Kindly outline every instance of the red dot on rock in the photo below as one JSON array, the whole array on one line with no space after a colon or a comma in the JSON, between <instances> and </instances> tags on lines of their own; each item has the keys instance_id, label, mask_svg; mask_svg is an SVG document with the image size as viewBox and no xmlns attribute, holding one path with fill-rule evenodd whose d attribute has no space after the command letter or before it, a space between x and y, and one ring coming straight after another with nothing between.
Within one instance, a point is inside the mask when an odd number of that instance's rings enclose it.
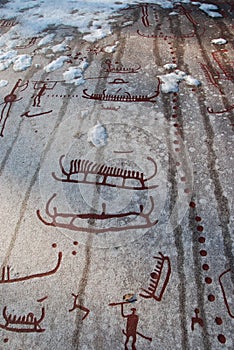
<instances>
[{"instance_id":1,"label":"red dot on rock","mask_svg":"<svg viewBox=\"0 0 234 350\"><path fill-rule=\"evenodd\" d=\"M201 232L204 230L203 226L199 225L198 227L197 225L197 229L200 233Z\"/></svg>"},{"instance_id":2,"label":"red dot on rock","mask_svg":"<svg viewBox=\"0 0 234 350\"><path fill-rule=\"evenodd\" d=\"M188 188L186 188L185 190L184 188L184 193L188 194L189 193L192 191Z\"/></svg>"},{"instance_id":3,"label":"red dot on rock","mask_svg":"<svg viewBox=\"0 0 234 350\"><path fill-rule=\"evenodd\" d=\"M175 148L176 153L177 152L180 152L181 149L179 148Z\"/></svg>"},{"instance_id":4,"label":"red dot on rock","mask_svg":"<svg viewBox=\"0 0 234 350\"><path fill-rule=\"evenodd\" d=\"M75 246L79 244L77 243L79 242L75 241L73 243Z\"/></svg>"},{"instance_id":5,"label":"red dot on rock","mask_svg":"<svg viewBox=\"0 0 234 350\"><path fill-rule=\"evenodd\" d=\"M72 255L76 256L75 255L78 253L76 251L72 251Z\"/></svg>"},{"instance_id":6,"label":"red dot on rock","mask_svg":"<svg viewBox=\"0 0 234 350\"><path fill-rule=\"evenodd\" d=\"M215 301L215 296L211 294L209 295L208 296L208 300L211 302Z\"/></svg>"},{"instance_id":7,"label":"red dot on rock","mask_svg":"<svg viewBox=\"0 0 234 350\"><path fill-rule=\"evenodd\" d=\"M223 322L221 318L220 317L216 317L215 320L215 321L217 325L221 325Z\"/></svg>"},{"instance_id":8,"label":"red dot on rock","mask_svg":"<svg viewBox=\"0 0 234 350\"><path fill-rule=\"evenodd\" d=\"M203 270L208 271L209 269L209 265L207 264L203 264L202 266Z\"/></svg>"},{"instance_id":9,"label":"red dot on rock","mask_svg":"<svg viewBox=\"0 0 234 350\"><path fill-rule=\"evenodd\" d=\"M176 114L172 114L173 119L174 118L177 118L179 116Z\"/></svg>"},{"instance_id":10,"label":"red dot on rock","mask_svg":"<svg viewBox=\"0 0 234 350\"><path fill-rule=\"evenodd\" d=\"M179 144L181 143L177 140L173 141L174 144Z\"/></svg>"},{"instance_id":11,"label":"red dot on rock","mask_svg":"<svg viewBox=\"0 0 234 350\"><path fill-rule=\"evenodd\" d=\"M54 242L52 245L53 248L56 248L57 246L56 242L55 244Z\"/></svg>"},{"instance_id":12,"label":"red dot on rock","mask_svg":"<svg viewBox=\"0 0 234 350\"><path fill-rule=\"evenodd\" d=\"M5 343L6 343L10 340L7 338L6 338L2 341Z\"/></svg>"},{"instance_id":13,"label":"red dot on rock","mask_svg":"<svg viewBox=\"0 0 234 350\"><path fill-rule=\"evenodd\" d=\"M218 337L219 342L223 344L227 343L226 342L226 338L223 334L219 334Z\"/></svg>"},{"instance_id":14,"label":"red dot on rock","mask_svg":"<svg viewBox=\"0 0 234 350\"><path fill-rule=\"evenodd\" d=\"M212 279L210 277L206 277L205 280L205 281L207 284L211 284L212 283Z\"/></svg>"},{"instance_id":15,"label":"red dot on rock","mask_svg":"<svg viewBox=\"0 0 234 350\"><path fill-rule=\"evenodd\" d=\"M205 237L199 237L198 241L200 242L198 243L205 243L205 239L206 241Z\"/></svg>"},{"instance_id":16,"label":"red dot on rock","mask_svg":"<svg viewBox=\"0 0 234 350\"><path fill-rule=\"evenodd\" d=\"M201 256L207 256L207 251L205 250L201 250L200 253Z\"/></svg>"},{"instance_id":17,"label":"red dot on rock","mask_svg":"<svg viewBox=\"0 0 234 350\"><path fill-rule=\"evenodd\" d=\"M199 222L201 221L201 217L197 216L196 215L195 219L198 223Z\"/></svg>"},{"instance_id":18,"label":"red dot on rock","mask_svg":"<svg viewBox=\"0 0 234 350\"><path fill-rule=\"evenodd\" d=\"M182 164L180 162L176 162L176 166L180 166Z\"/></svg>"},{"instance_id":19,"label":"red dot on rock","mask_svg":"<svg viewBox=\"0 0 234 350\"><path fill-rule=\"evenodd\" d=\"M158 274L154 272L152 272L150 276L151 276L152 279L157 279L158 278Z\"/></svg>"},{"instance_id":20,"label":"red dot on rock","mask_svg":"<svg viewBox=\"0 0 234 350\"><path fill-rule=\"evenodd\" d=\"M196 203L191 201L189 205L191 208L195 208L196 207Z\"/></svg>"}]
</instances>

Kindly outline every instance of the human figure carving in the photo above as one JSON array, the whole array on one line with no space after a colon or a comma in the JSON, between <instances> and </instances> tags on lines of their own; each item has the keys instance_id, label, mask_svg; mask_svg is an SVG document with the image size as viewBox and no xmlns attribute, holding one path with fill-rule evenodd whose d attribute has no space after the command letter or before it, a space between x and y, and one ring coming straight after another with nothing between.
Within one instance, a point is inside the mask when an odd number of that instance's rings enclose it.
<instances>
[{"instance_id":1,"label":"human figure carving","mask_svg":"<svg viewBox=\"0 0 234 350\"><path fill-rule=\"evenodd\" d=\"M127 319L126 330L122 330L123 333L126 337L125 346L125 350L128 350L128 346L127 346L130 340L131 337L132 339L132 344L131 349L133 350L137 350L135 344L136 344L137 336L138 335L147 340L152 341L152 337L147 337L137 331L138 321L139 321L139 317L136 313L136 308L131 308L132 313L128 314L124 314L124 307L123 305L128 303L130 302L123 302L119 303L112 303L108 305L111 306L115 306L120 305L121 307L121 313L122 317Z\"/></svg>"},{"instance_id":2,"label":"human figure carving","mask_svg":"<svg viewBox=\"0 0 234 350\"><path fill-rule=\"evenodd\" d=\"M83 311L84 313L85 311L85 315L82 317L82 321L87 317L90 311L90 310L83 306L78 304L77 301L77 300L79 296L80 295L75 295L73 292L72 295L74 298L74 303L73 308L68 311L71 312L75 310L75 309L79 309Z\"/></svg>"},{"instance_id":3,"label":"human figure carving","mask_svg":"<svg viewBox=\"0 0 234 350\"><path fill-rule=\"evenodd\" d=\"M204 325L204 323L202 319L198 316L199 314L199 310L197 307L194 311L195 313L195 317L192 317L192 321L191 328L193 332L194 330L194 328L195 324L199 324L202 328Z\"/></svg>"}]
</instances>

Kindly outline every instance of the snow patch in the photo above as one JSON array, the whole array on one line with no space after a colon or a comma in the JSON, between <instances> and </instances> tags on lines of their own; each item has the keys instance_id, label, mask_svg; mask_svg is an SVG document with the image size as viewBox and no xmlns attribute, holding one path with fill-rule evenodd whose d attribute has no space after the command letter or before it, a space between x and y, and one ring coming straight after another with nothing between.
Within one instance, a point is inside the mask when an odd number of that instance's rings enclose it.
<instances>
[{"instance_id":1,"label":"snow patch","mask_svg":"<svg viewBox=\"0 0 234 350\"><path fill-rule=\"evenodd\" d=\"M88 142L90 142L96 147L101 147L106 145L107 143L107 141L108 135L105 127L99 123L96 125L88 131L88 139L87 137Z\"/></svg>"},{"instance_id":2,"label":"snow patch","mask_svg":"<svg viewBox=\"0 0 234 350\"><path fill-rule=\"evenodd\" d=\"M50 72L54 71L62 67L63 67L64 63L69 60L67 56L60 56L60 57L55 60L54 60L50 63L44 67L44 70L49 73Z\"/></svg>"},{"instance_id":3,"label":"snow patch","mask_svg":"<svg viewBox=\"0 0 234 350\"><path fill-rule=\"evenodd\" d=\"M7 85L8 83L8 81L6 80L0 80L0 87L3 87Z\"/></svg>"},{"instance_id":4,"label":"snow patch","mask_svg":"<svg viewBox=\"0 0 234 350\"><path fill-rule=\"evenodd\" d=\"M167 63L169 64L165 64L164 67L163 65L164 69L169 70L177 68L177 65L172 63Z\"/></svg>"},{"instance_id":5,"label":"snow patch","mask_svg":"<svg viewBox=\"0 0 234 350\"><path fill-rule=\"evenodd\" d=\"M13 50L5 52L1 51L0 52L0 71L2 71L8 68L14 61L17 56L17 51Z\"/></svg>"},{"instance_id":6,"label":"snow patch","mask_svg":"<svg viewBox=\"0 0 234 350\"><path fill-rule=\"evenodd\" d=\"M218 11L219 9L217 5L205 3L201 4L200 2L192 2L193 5L199 5L199 8L209 16L213 18L218 18L223 17Z\"/></svg>"},{"instance_id":7,"label":"snow patch","mask_svg":"<svg viewBox=\"0 0 234 350\"><path fill-rule=\"evenodd\" d=\"M14 61L13 68L14 71L18 72L23 71L30 67L32 63L32 57L30 55L24 54L22 55L18 55Z\"/></svg>"},{"instance_id":8,"label":"snow patch","mask_svg":"<svg viewBox=\"0 0 234 350\"><path fill-rule=\"evenodd\" d=\"M79 66L73 67L69 67L69 69L64 72L63 75L64 78L66 83L73 83L77 86L81 85L85 83L85 81L83 77L83 74L85 70L89 65L87 61L83 61Z\"/></svg>"},{"instance_id":9,"label":"snow patch","mask_svg":"<svg viewBox=\"0 0 234 350\"><path fill-rule=\"evenodd\" d=\"M213 44L219 45L223 45L227 43L227 40L222 38L217 38L219 39L214 39L210 42Z\"/></svg>"},{"instance_id":10,"label":"snow patch","mask_svg":"<svg viewBox=\"0 0 234 350\"><path fill-rule=\"evenodd\" d=\"M104 49L105 52L107 53L111 53L115 52L116 49L119 43L119 41L116 41L114 45L112 46L106 46Z\"/></svg>"},{"instance_id":11,"label":"snow patch","mask_svg":"<svg viewBox=\"0 0 234 350\"><path fill-rule=\"evenodd\" d=\"M179 84L181 81L185 81L188 85L193 86L197 86L201 85L201 82L190 75L189 75L184 72L177 69L173 72L164 75L158 76L162 82L161 89L162 92L165 93L178 92L179 90Z\"/></svg>"},{"instance_id":12,"label":"snow patch","mask_svg":"<svg viewBox=\"0 0 234 350\"><path fill-rule=\"evenodd\" d=\"M44 46L52 42L55 36L55 34L49 34L47 35L39 41L38 46L39 47Z\"/></svg>"}]
</instances>

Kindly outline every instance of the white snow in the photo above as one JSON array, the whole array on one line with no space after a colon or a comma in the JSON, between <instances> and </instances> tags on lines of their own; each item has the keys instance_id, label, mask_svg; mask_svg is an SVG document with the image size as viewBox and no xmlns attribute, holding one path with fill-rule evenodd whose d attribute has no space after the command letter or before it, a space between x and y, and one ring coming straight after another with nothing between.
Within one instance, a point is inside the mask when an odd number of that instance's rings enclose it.
<instances>
[{"instance_id":1,"label":"white snow","mask_svg":"<svg viewBox=\"0 0 234 350\"><path fill-rule=\"evenodd\" d=\"M17 51L16 50L6 51L5 53L1 51L0 54L0 71L4 70L10 67L11 64L13 64L13 67L14 71L23 71L30 67L32 63L32 57L29 55L25 54L21 55L17 55Z\"/></svg>"},{"instance_id":2,"label":"white snow","mask_svg":"<svg viewBox=\"0 0 234 350\"><path fill-rule=\"evenodd\" d=\"M145 3L145 0L137 0L133 1L125 0L120 1L108 0L97 1L89 0L84 1L78 0L68 0L64 1L58 0L40 0L34 1L16 0L12 0L1 6L1 18L8 19L15 18L16 25L9 30L18 34L20 38L28 38L40 34L48 28L63 26L70 26L76 28L83 34L85 39L92 42L101 38L111 33L111 24L117 19L119 15L118 11L127 7L131 4ZM166 9L173 9L174 4L178 3L178 0L154 0L154 4ZM52 34L47 35L39 43L39 47L48 44L51 40ZM182 0L181 3L190 3L190 0Z\"/></svg>"},{"instance_id":3,"label":"white snow","mask_svg":"<svg viewBox=\"0 0 234 350\"><path fill-rule=\"evenodd\" d=\"M1 51L0 52L0 71L2 71L10 67L10 66L14 61L14 60L17 56L17 51L13 50L5 52Z\"/></svg>"},{"instance_id":4,"label":"white snow","mask_svg":"<svg viewBox=\"0 0 234 350\"><path fill-rule=\"evenodd\" d=\"M49 34L45 36L45 37L41 39L37 45L38 45L38 47L44 46L48 44L53 41L53 40L55 36L54 32L53 34Z\"/></svg>"},{"instance_id":5,"label":"white snow","mask_svg":"<svg viewBox=\"0 0 234 350\"><path fill-rule=\"evenodd\" d=\"M194 86L200 86L201 84L201 82L197 79L191 76L192 75L187 75L184 77L184 81L185 81L187 85Z\"/></svg>"},{"instance_id":6,"label":"white snow","mask_svg":"<svg viewBox=\"0 0 234 350\"><path fill-rule=\"evenodd\" d=\"M106 46L104 49L105 52L107 53L111 53L115 52L116 49L119 43L119 41L116 41L114 45L112 46Z\"/></svg>"},{"instance_id":7,"label":"white snow","mask_svg":"<svg viewBox=\"0 0 234 350\"><path fill-rule=\"evenodd\" d=\"M22 55L18 55L14 61L13 67L14 71L19 72L19 71L23 71L30 67L32 63L32 57L30 55L24 54Z\"/></svg>"},{"instance_id":8,"label":"white snow","mask_svg":"<svg viewBox=\"0 0 234 350\"><path fill-rule=\"evenodd\" d=\"M162 92L165 93L178 92L179 90L179 83L183 81L187 84L191 86L198 86L202 83L200 81L180 70L176 69L175 71L167 74L158 76L162 82L161 89Z\"/></svg>"},{"instance_id":9,"label":"white snow","mask_svg":"<svg viewBox=\"0 0 234 350\"><path fill-rule=\"evenodd\" d=\"M62 52L67 50L68 48L67 43L65 42L58 44L54 46L51 48L54 53Z\"/></svg>"},{"instance_id":10,"label":"white snow","mask_svg":"<svg viewBox=\"0 0 234 350\"><path fill-rule=\"evenodd\" d=\"M199 5L199 8L209 16L213 18L218 18L223 16L217 11L219 10L218 6L217 6L213 4L204 3L202 4L199 2L192 2L193 5Z\"/></svg>"},{"instance_id":11,"label":"white snow","mask_svg":"<svg viewBox=\"0 0 234 350\"><path fill-rule=\"evenodd\" d=\"M172 63L168 63L163 66L165 68L163 69L169 70L177 68L177 65Z\"/></svg>"},{"instance_id":12,"label":"white snow","mask_svg":"<svg viewBox=\"0 0 234 350\"><path fill-rule=\"evenodd\" d=\"M104 0L95 2L92 0L68 0L64 1L58 0L39 0L35 1L11 0L1 6L1 18L11 20L14 18L14 26L0 36L0 47L4 50L0 50L0 70L4 70L9 68L13 64L16 71L24 70L31 66L32 57L30 60L30 55L22 57L16 50L18 46L35 36L41 39L37 44L37 50L33 53L44 55L49 58L49 54L53 53L54 60L44 68L46 72L51 72L63 66L67 59L64 52L68 49L68 41L72 40L73 36L63 38L61 43L55 42L56 33L48 33L48 29L61 27L72 27L82 34L85 41L93 42L109 35L112 33L112 25L116 23L121 14L120 11L132 4L145 4L145 0L137 0L133 1L125 0L120 1L110 0ZM199 2L191 2L191 0L181 0L182 3L197 5L203 11L212 17L223 17L218 11L218 6ZM154 4L170 10L169 14L176 14L177 12L172 10L179 0L154 0ZM112 53L117 49L118 41L114 45L106 46L103 51L107 53ZM133 21L129 21L121 25L131 25ZM73 72L76 76L72 79L77 79L77 73ZM60 53L62 56L58 57Z\"/></svg>"},{"instance_id":13,"label":"white snow","mask_svg":"<svg viewBox=\"0 0 234 350\"><path fill-rule=\"evenodd\" d=\"M88 66L88 62L87 61L83 61L79 66L73 67L69 67L69 69L64 72L63 75L64 78L66 83L73 83L77 86L81 85L85 83L85 81L83 77L83 74L85 70Z\"/></svg>"},{"instance_id":14,"label":"white snow","mask_svg":"<svg viewBox=\"0 0 234 350\"><path fill-rule=\"evenodd\" d=\"M105 127L98 122L98 124L96 125L88 131L88 139L87 137L88 142L90 142L96 147L101 147L106 145L107 143L107 141L108 135Z\"/></svg>"},{"instance_id":15,"label":"white snow","mask_svg":"<svg viewBox=\"0 0 234 350\"><path fill-rule=\"evenodd\" d=\"M223 45L227 43L227 40L222 38L217 38L219 39L214 39L210 42L213 44L219 45Z\"/></svg>"},{"instance_id":16,"label":"white snow","mask_svg":"<svg viewBox=\"0 0 234 350\"><path fill-rule=\"evenodd\" d=\"M0 87L3 87L7 85L8 83L8 81L6 80L0 80Z\"/></svg>"},{"instance_id":17,"label":"white snow","mask_svg":"<svg viewBox=\"0 0 234 350\"><path fill-rule=\"evenodd\" d=\"M44 67L44 70L49 73L50 72L54 71L62 67L63 67L64 63L69 60L67 56L61 56L59 57Z\"/></svg>"}]
</instances>

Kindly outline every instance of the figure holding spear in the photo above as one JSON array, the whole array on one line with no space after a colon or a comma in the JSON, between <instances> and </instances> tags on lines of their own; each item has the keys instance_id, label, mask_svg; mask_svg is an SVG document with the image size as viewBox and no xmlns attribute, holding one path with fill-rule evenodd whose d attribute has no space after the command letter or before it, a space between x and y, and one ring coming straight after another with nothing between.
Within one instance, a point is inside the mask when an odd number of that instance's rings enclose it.
<instances>
[{"instance_id":1,"label":"figure holding spear","mask_svg":"<svg viewBox=\"0 0 234 350\"><path fill-rule=\"evenodd\" d=\"M152 337L147 337L137 331L138 321L139 321L139 317L136 313L136 308L131 308L132 313L130 314L124 314L124 304L129 304L128 300L127 302L111 303L110 302L109 306L116 306L120 305L121 307L121 314L123 318L127 318L127 321L126 330L122 330L123 333L126 337L125 346L125 350L129 350L128 349L127 345L130 339L131 336L132 338L132 350L136 350L136 346L135 346L137 338L137 334L138 335L147 340L152 341Z\"/></svg>"}]
</instances>

